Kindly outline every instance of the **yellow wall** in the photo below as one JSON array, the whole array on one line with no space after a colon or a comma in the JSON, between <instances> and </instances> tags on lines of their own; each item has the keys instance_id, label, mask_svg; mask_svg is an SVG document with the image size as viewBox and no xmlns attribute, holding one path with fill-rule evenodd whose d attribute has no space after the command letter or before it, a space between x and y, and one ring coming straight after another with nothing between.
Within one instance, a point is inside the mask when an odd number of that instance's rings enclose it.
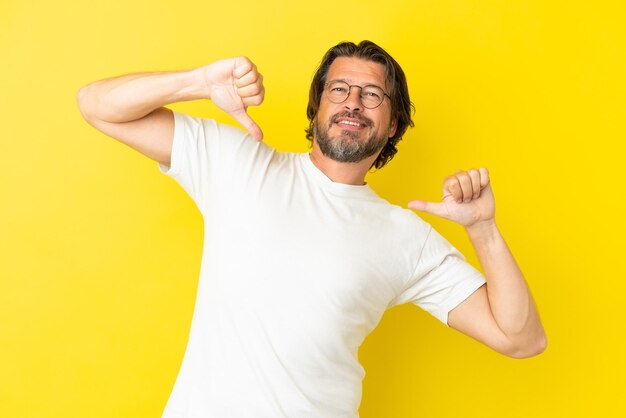
<instances>
[{"instance_id":1,"label":"yellow wall","mask_svg":"<svg viewBox=\"0 0 626 418\"><path fill-rule=\"evenodd\" d=\"M393 163L368 179L381 195L401 205L413 198L438 199L442 177L459 168L486 166L491 170L501 226L531 285L549 336L549 349L539 357L522 361L505 358L448 329L412 305L391 309L359 353L368 373L364 382L363 417L624 417L624 313L621 307L626 289L623 258L624 217L623 176L626 109L626 9L623 1L370 0L349 3L323 0L296 7L297 2L222 1L4 0L0 1L0 197L0 416L8 418L159 417L176 375L185 346L194 299L202 243L200 215L184 192L149 160L90 128L81 118L74 101L77 88L93 80L134 71L176 69L197 66L222 57L246 54L256 62L266 79L267 103L250 111L265 131L267 142L282 150L307 150L304 134L307 87L323 51L340 40L371 39L385 47L405 67L416 108L416 127L407 134ZM432 217L425 217L476 263L463 229ZM174 109L230 121L207 102L174 105Z\"/></svg>"}]
</instances>

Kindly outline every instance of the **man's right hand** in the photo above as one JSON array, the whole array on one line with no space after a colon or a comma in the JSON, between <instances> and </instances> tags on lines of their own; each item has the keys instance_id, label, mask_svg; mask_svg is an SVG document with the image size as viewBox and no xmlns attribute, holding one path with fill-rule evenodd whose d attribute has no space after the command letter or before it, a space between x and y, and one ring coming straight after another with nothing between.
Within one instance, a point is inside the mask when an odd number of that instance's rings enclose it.
<instances>
[{"instance_id":1,"label":"man's right hand","mask_svg":"<svg viewBox=\"0 0 626 418\"><path fill-rule=\"evenodd\" d=\"M264 99L263 77L258 71L255 65L246 57L233 58L220 60L201 68L207 88L208 97L214 104L234 118L238 122L258 141L264 137L262 131L247 113L247 106L259 106Z\"/></svg>"}]
</instances>

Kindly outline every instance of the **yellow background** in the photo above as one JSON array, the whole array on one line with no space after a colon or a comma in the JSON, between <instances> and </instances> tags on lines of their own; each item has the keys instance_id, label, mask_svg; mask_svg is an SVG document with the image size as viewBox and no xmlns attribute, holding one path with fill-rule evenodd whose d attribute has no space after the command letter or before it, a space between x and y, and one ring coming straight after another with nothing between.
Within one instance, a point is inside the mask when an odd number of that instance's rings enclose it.
<instances>
[{"instance_id":1,"label":"yellow background","mask_svg":"<svg viewBox=\"0 0 626 418\"><path fill-rule=\"evenodd\" d=\"M390 310L359 352L366 371L361 417L620 417L626 414L623 303L625 289L623 171L626 110L626 8L623 1L369 0L349 3L323 0L308 3L241 1L0 0L0 22L0 416L4 418L91 417L159 417L164 406L183 356L193 307L201 252L201 216L177 183L159 173L155 163L89 127L81 118L74 99L77 88L94 80L130 72L192 68L226 56L247 55L255 61L266 79L267 102L250 112L264 130L267 142L281 150L308 150L304 136L307 89L314 70L325 50L339 41L370 39L382 45L404 66L416 110L416 127L405 136L395 161L368 179L377 191L391 202L404 205L412 198L439 199L442 178L457 169L485 166L491 170L500 226L523 269L538 304L549 338L549 349L539 357L521 361L506 358L447 328L412 305ZM424 216L475 264L476 258L462 228L430 216ZM173 109L230 122L208 102L173 105Z\"/></svg>"}]
</instances>

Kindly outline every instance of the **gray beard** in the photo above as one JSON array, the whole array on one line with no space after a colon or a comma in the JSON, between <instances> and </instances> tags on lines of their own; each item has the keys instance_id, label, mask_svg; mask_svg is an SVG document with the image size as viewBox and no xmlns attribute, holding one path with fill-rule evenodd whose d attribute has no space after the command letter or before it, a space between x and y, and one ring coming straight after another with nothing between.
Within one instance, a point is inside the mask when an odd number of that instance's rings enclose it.
<instances>
[{"instance_id":1,"label":"gray beard","mask_svg":"<svg viewBox=\"0 0 626 418\"><path fill-rule=\"evenodd\" d=\"M331 118L328 126L322 126L320 122L316 119L313 128L314 137L323 155L335 161L353 163L359 162L380 152L386 144L388 140L388 134L379 135L377 130L372 130L369 137L363 142L359 141L359 132L343 130L338 138L329 136L329 130L332 125L334 118Z\"/></svg>"}]
</instances>

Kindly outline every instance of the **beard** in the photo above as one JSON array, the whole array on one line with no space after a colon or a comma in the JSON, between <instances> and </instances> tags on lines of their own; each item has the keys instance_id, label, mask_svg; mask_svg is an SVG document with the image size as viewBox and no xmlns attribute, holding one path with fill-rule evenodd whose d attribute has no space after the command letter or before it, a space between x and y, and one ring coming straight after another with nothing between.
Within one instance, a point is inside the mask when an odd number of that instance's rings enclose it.
<instances>
[{"instance_id":1,"label":"beard","mask_svg":"<svg viewBox=\"0 0 626 418\"><path fill-rule=\"evenodd\" d=\"M313 127L313 135L323 155L335 161L353 163L359 162L378 153L388 143L388 131L380 135L377 129L372 129L374 123L370 120L357 113L344 112L342 113L333 115L325 127L317 118ZM333 137L328 133L333 124L341 117L347 117L357 119L371 129L368 139L364 141L359 140L362 132L347 130L342 130L340 135Z\"/></svg>"}]
</instances>

